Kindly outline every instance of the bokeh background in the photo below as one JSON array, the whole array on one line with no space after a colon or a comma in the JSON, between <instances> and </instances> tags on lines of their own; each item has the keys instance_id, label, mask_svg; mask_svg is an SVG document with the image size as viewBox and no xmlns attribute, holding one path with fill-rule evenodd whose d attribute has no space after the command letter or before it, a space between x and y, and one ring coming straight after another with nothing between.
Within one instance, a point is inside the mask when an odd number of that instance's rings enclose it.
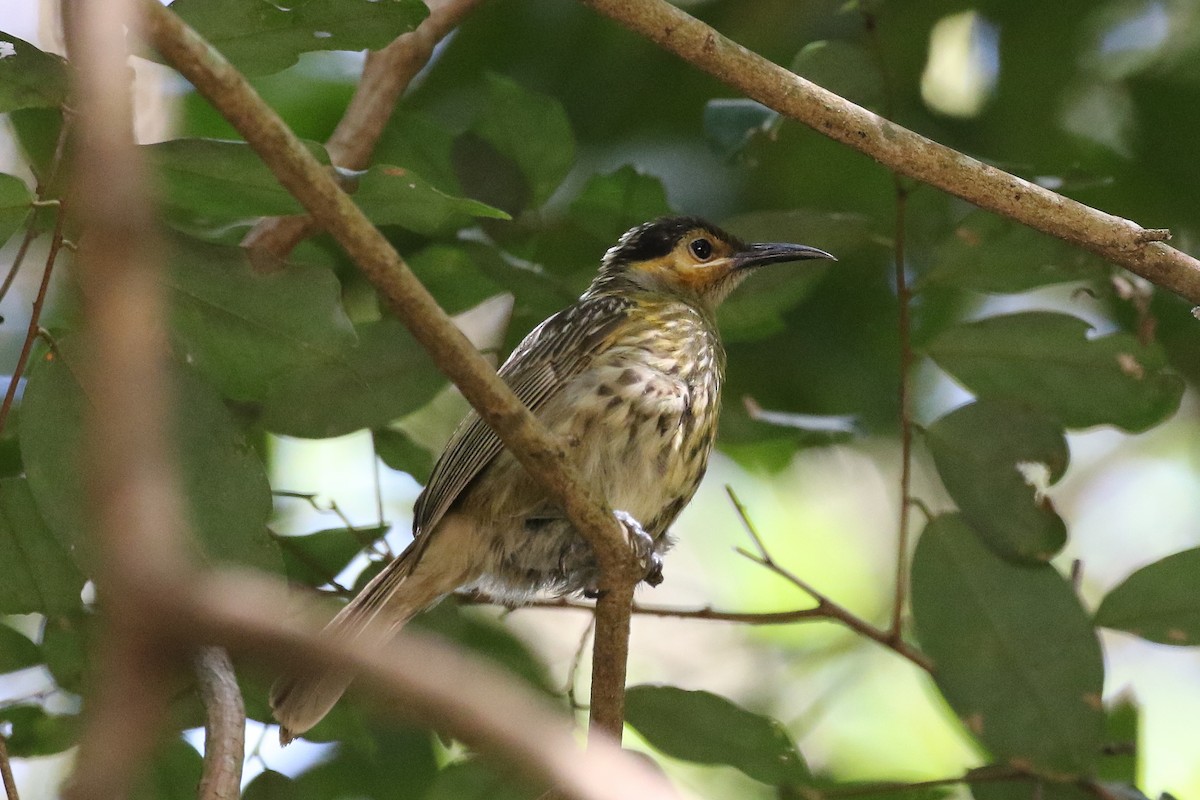
<instances>
[{"instance_id":1,"label":"bokeh background","mask_svg":"<svg viewBox=\"0 0 1200 800\"><path fill-rule=\"evenodd\" d=\"M568 293L584 287L607 241L582 229L571 205L594 177L629 166L660 182L668 205L754 234L824 246L842 259L819 279L774 277L766 307L737 302L725 317L730 363L722 446L697 497L674 528L679 544L667 562L665 585L640 595L648 603L752 612L806 607L807 597L734 552L750 544L724 488L736 490L776 559L867 619L886 621L892 596L899 492L897 303L891 273L897 196L891 175L869 159L751 106L722 106L729 90L575 3L558 0L495 0L481 7L442 47L406 97L376 155L379 162L406 163L406 126L429 122L450 131L466 126L495 74L562 104L574 144L572 168L545 203L531 208L521 183L485 157L459 151L453 189L518 214L518 224L481 223L508 251L541 266ZM1200 199L1200 5L1190 0L1025 2L714 0L680 4L738 42L933 139L1148 227L1170 227L1181 250L1197 253ZM951 776L983 761L924 673L887 651L827 622L754 628L717 622L636 618L629 680L707 689L784 721L814 769L847 780L923 780ZM1135 568L1200 543L1200 430L1194 391L1170 421L1136 437L1105 428L1070 434L1071 469L1048 493L1069 525L1070 543L1055 563L1081 565L1080 593L1090 607ZM1200 652L1105 632L1106 699L1128 694L1141 707L1141 787L1200 799ZM271 436L265 446L274 488L314 494L324 509L333 503L357 526L389 521L394 550L405 544L418 482L376 461L369 432L318 441ZM1110 295L1069 284L1014 295L932 286L913 301L916 344L951 319L1029 308L1064 310L1087 319L1102 333L1135 326L1135 313ZM324 140L351 95L362 61L359 54L321 53L255 84L303 137ZM137 62L138 139L144 143L182 136L234 137L233 131L169 69ZM577 611L473 609L470 614L503 619L543 662L553 684L566 686L589 619ZM946 265L947 244L970 209L931 189L912 185L906 202L907 269L914 282ZM1158 292L1150 309L1173 368L1193 381L1200 373L1195 322L1183 301ZM53 2L0 0L0 29L61 53ZM928 423L969 396L926 360L912 373L916 421ZM672 764L672 775L705 797L767 797L771 792L729 770ZM517 297L510 327L485 314L483 339L504 350L559 301L508 286ZM1 311L0 364L15 363L38 274L26 269ZM461 400L445 392L402 426L421 444L435 447L462 408ZM328 744L274 748L272 732L264 735L246 780L265 767L293 773L328 754ZM70 754L17 762L24 798L52 797ZM273 526L283 533L303 533L338 525L337 518L304 502L280 498ZM796 429L751 421L743 399L767 409L852 422L853 434L831 433L807 419ZM350 306L371 302L359 280L330 243L317 239L302 256L336 265ZM913 493L934 510L951 507L918 436ZM39 670L0 676L0 703L34 696L53 686ZM0 172L29 176L20 146L0 122ZM1015 233L993 257L1017 269L1042 239ZM47 325L72 317L71 289L63 270L51 294ZM70 710L78 699L53 692L41 698L51 707ZM6 622L36 637L41 622L31 615ZM586 697L587 657L578 669L577 690ZM480 299L467 293L454 311L465 311ZM15 241L0 251L0 267L12 259ZM403 252L414 240L392 231Z\"/></svg>"}]
</instances>

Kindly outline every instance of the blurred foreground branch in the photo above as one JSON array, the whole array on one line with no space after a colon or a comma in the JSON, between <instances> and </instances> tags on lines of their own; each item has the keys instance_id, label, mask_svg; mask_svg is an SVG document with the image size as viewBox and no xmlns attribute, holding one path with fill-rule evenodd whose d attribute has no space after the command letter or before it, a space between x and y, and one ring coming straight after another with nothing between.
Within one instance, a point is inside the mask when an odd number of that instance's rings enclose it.
<instances>
[{"instance_id":1,"label":"blurred foreground branch","mask_svg":"<svg viewBox=\"0 0 1200 800\"><path fill-rule=\"evenodd\" d=\"M596 648L592 690L592 730L599 728L619 740L622 732L626 650L629 630L629 600L642 575L619 524L596 493L582 481L559 441L551 436L496 375L495 371L465 338L392 247L269 106L264 103L242 75L178 17L155 0L140 0L149 42L205 96L239 132L280 181L343 248L396 314L525 468L551 494L595 552L601 571L601 599L597 606Z\"/></svg>"},{"instance_id":2,"label":"blurred foreground branch","mask_svg":"<svg viewBox=\"0 0 1200 800\"><path fill-rule=\"evenodd\" d=\"M872 158L894 172L936 187L957 197L1088 250L1200 305L1200 261L1163 243L1170 236L1168 231L1144 228L1128 220L1099 211L965 155L893 123L802 78L721 35L717 31L664 0L580 0L584 3L762 104Z\"/></svg>"},{"instance_id":3,"label":"blurred foreground branch","mask_svg":"<svg viewBox=\"0 0 1200 800\"><path fill-rule=\"evenodd\" d=\"M368 52L360 80L342 118L326 143L326 148L332 163L339 167L356 170L365 169L400 97L416 75L429 61L437 44L451 32L482 0L425 0L431 14L413 31L402 35L382 50ZM280 263L299 242L318 231L319 226L310 215L263 218L251 228L242 241L258 269L268 270Z\"/></svg>"}]
</instances>

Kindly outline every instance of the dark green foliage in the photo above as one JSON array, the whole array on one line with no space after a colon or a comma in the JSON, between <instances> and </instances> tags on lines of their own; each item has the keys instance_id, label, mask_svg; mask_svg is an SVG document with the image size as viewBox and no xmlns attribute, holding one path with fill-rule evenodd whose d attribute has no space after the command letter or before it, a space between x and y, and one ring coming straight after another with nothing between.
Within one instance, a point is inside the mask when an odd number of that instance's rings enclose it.
<instances>
[{"instance_id":1,"label":"dark green foliage","mask_svg":"<svg viewBox=\"0 0 1200 800\"><path fill-rule=\"evenodd\" d=\"M753 470L784 469L802 449L873 436L863 452L897 433L900 338L894 263L902 237L916 362L910 372L918 478L929 457L958 512L935 517L920 536L912 567L912 624L922 651L934 661L933 684L992 765L964 776L976 800L1138 798L1139 756L1115 745L1140 744L1137 706L1119 698L1102 708L1103 671L1097 626L1180 647L1200 644L1200 550L1186 550L1135 570L1088 615L1063 573L1074 520L1057 493L1070 459L1066 431L1108 426L1139 434L1179 413L1185 380L1200 380L1200 329L1183 300L1141 288L1089 253L905 180L899 219L896 182L876 163L756 104L574 2L509 0L475 8L396 108L366 170L339 170L340 181L450 314L508 292L513 308L498 360L531 328L582 292L604 252L627 228L668 212L703 214L747 240L787 240L824 248L840 259L761 270L718 313L730 355L719 447ZM258 567L307 587L323 587L390 528L371 514L360 529L325 522L296 532L272 516L268 433L322 439L369 429L382 464L425 482L437 454L408 420L440 415L445 379L326 234L309 239L284 264L255 264L236 244L259 217L303 210L197 93L182 89L178 138L141 148L157 191L166 249L175 448L191 526L206 561ZM1192 252L1200 238L1200 168L1192 132L1200 126L1200 43L1188 4L1071 0L1056 3L718 0L680 4L747 48L930 138L1099 208L1174 233L1173 244ZM92 677L99 605L91 600L82 438L88 371L70 269L60 269L43 324L55 345L37 344L19 405L0 434L0 614L43 614L40 638L0 623L0 675L45 673L62 692L0 706L14 757L61 753L74 744L80 720L71 710ZM176 0L173 7L240 67L318 158L355 85L358 50L383 46L427 16L421 0ZM851 743L833 757L806 712L782 723L707 692L638 685L628 693L628 721L657 754L748 776L782 799L849 790L857 797L901 797L889 787L840 782L842 765L863 762ZM519 800L542 794L475 753L441 752L429 733L382 727L370 701L342 704L306 738L336 747L292 778L267 769L246 787L249 800L363 798ZM66 110L69 72L64 60L0 33L0 110L28 167L0 177L0 247L13 251L27 221L38 237L14 292L35 282L55 208L31 203L63 196L70 175L50 176ZM995 79L974 116L951 116L924 99L922 85L936 22L969 9L978 13L975 41L995 40ZM548 664L487 612L446 601L415 623L491 660L545 694L559 694L563 664ZM177 734L201 720L194 692L179 688L170 731L134 797L195 797L200 755ZM239 663L250 716L267 721L267 676ZM810 775L801 752L810 737L832 775ZM5 326L5 364L13 364L24 320ZM720 667L720 652L693 657L698 682ZM942 785L907 791L903 797L936 798L967 789ZM770 645L806 667L814 654L784 651L788 631ZM974 397L946 403L948 376ZM348 587L359 588L382 568L376 557ZM1158 40L1131 23L1165 25ZM993 779L1015 766L1029 774Z\"/></svg>"},{"instance_id":2,"label":"dark green foliage","mask_svg":"<svg viewBox=\"0 0 1200 800\"><path fill-rule=\"evenodd\" d=\"M1096 623L1101 626L1123 630L1159 643L1177 645L1200 645L1200 594L1197 590L1200 579L1200 549L1191 549L1173 555L1151 564L1135 572L1106 596L1096 613Z\"/></svg>"},{"instance_id":3,"label":"dark green foliage","mask_svg":"<svg viewBox=\"0 0 1200 800\"><path fill-rule=\"evenodd\" d=\"M923 531L912 563L913 621L923 649L933 660L936 684L964 724L998 757L1006 762L1026 764L1047 774L1090 777L1100 756L1104 721L1101 704L1103 665L1098 637L1068 582L1050 565L1021 565L1004 560L985 547L961 516L936 517Z\"/></svg>"},{"instance_id":4,"label":"dark green foliage","mask_svg":"<svg viewBox=\"0 0 1200 800\"><path fill-rule=\"evenodd\" d=\"M705 764L727 764L760 782L778 786L807 784L811 779L803 759L786 729L776 720L744 710L722 697L704 691L688 691L669 686L642 685L630 688L627 693L626 716L629 723L656 749L675 758Z\"/></svg>"}]
</instances>

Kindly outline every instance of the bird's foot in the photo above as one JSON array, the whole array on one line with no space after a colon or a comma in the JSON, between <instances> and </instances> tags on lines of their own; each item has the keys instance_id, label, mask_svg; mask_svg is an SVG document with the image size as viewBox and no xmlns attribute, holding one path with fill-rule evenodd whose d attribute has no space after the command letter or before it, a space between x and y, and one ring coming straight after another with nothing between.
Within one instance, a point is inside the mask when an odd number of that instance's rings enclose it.
<instances>
[{"instance_id":1,"label":"bird's foot","mask_svg":"<svg viewBox=\"0 0 1200 800\"><path fill-rule=\"evenodd\" d=\"M645 571L642 580L653 587L663 583L663 558L655 549L655 541L632 515L624 511L617 510L613 512L625 532L627 543L637 559L638 563ZM582 595L590 599L597 599L603 592L596 585L592 584L583 589Z\"/></svg>"},{"instance_id":2,"label":"bird's foot","mask_svg":"<svg viewBox=\"0 0 1200 800\"><path fill-rule=\"evenodd\" d=\"M655 550L655 541L632 515L624 511L616 510L613 514L625 530L627 542L637 559L639 564L645 570L643 580L652 587L657 586L663 582L663 563L661 555Z\"/></svg>"}]
</instances>

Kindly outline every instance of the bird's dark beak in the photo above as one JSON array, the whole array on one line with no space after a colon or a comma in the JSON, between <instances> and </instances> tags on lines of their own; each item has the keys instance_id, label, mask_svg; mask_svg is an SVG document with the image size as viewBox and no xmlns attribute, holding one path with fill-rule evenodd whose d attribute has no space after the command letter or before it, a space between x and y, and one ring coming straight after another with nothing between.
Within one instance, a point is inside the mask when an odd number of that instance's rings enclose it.
<instances>
[{"instance_id":1,"label":"bird's dark beak","mask_svg":"<svg viewBox=\"0 0 1200 800\"><path fill-rule=\"evenodd\" d=\"M827 252L810 246L788 243L756 243L748 245L747 249L732 256L732 260L735 270L745 269L775 263L815 259L827 259L837 261L836 257Z\"/></svg>"}]
</instances>

